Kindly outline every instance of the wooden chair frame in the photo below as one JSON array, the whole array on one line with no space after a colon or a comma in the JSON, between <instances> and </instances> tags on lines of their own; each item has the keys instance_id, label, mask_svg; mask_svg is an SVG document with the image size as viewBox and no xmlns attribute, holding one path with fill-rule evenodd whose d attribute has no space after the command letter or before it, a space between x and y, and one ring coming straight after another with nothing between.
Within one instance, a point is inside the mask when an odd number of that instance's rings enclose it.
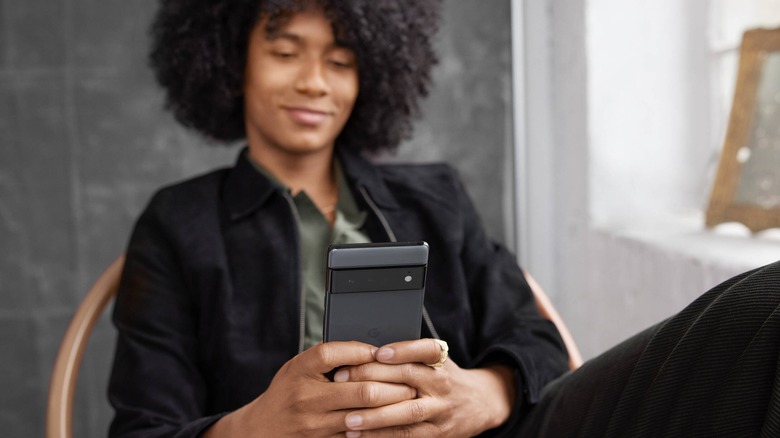
<instances>
[{"instance_id":1,"label":"wooden chair frame","mask_svg":"<svg viewBox=\"0 0 780 438\"><path fill-rule=\"evenodd\" d=\"M84 352L93 328L104 309L115 296L117 291L125 257L120 256L103 272L91 288L77 309L66 331L54 364L49 390L47 407L46 426L46 438L72 438L72 414L76 383Z\"/></svg>"},{"instance_id":2,"label":"wooden chair frame","mask_svg":"<svg viewBox=\"0 0 780 438\"><path fill-rule=\"evenodd\" d=\"M563 320L555 308L553 304L541 287L530 274L525 273L526 280L530 286L535 297L537 307L541 315L554 323L560 334L563 340L569 356L569 370L575 370L582 365L583 359L574 339Z\"/></svg>"}]
</instances>

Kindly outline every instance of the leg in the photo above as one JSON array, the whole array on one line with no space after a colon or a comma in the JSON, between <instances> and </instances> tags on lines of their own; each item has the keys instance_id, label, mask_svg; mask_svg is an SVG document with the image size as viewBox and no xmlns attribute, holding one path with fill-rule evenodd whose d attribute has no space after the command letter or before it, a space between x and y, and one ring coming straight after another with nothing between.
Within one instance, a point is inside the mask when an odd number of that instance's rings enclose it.
<instances>
[{"instance_id":1,"label":"leg","mask_svg":"<svg viewBox=\"0 0 780 438\"><path fill-rule=\"evenodd\" d=\"M545 390L540 403L531 410L523 426L524 436L689 436L694 435L760 436L780 436L780 272L780 261L738 276L712 289L674 317L644 331L589 362L580 369L553 382Z\"/></svg>"}]
</instances>

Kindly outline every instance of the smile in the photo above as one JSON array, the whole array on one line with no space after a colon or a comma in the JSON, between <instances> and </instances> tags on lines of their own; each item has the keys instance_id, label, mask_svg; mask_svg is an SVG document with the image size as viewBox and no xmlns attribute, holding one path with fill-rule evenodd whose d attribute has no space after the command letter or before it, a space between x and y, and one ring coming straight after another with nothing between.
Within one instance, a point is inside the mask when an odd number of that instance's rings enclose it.
<instances>
[{"instance_id":1,"label":"smile","mask_svg":"<svg viewBox=\"0 0 780 438\"><path fill-rule=\"evenodd\" d=\"M295 122L303 125L314 126L318 125L325 121L330 116L329 112L305 108L291 108L284 108L293 120Z\"/></svg>"}]
</instances>

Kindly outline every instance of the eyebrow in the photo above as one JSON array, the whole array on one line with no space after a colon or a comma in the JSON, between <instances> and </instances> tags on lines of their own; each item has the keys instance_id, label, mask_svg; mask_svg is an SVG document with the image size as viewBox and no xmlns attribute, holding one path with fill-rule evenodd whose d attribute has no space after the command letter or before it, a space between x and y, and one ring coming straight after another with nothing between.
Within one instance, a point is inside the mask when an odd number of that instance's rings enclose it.
<instances>
[{"instance_id":1,"label":"eyebrow","mask_svg":"<svg viewBox=\"0 0 780 438\"><path fill-rule=\"evenodd\" d=\"M295 34L282 32L278 32L274 33L265 33L268 40L286 39L291 40L297 42L301 40L300 36Z\"/></svg>"},{"instance_id":2,"label":"eyebrow","mask_svg":"<svg viewBox=\"0 0 780 438\"><path fill-rule=\"evenodd\" d=\"M266 33L267 40L272 41L282 39L289 40L298 43L302 41L302 37L298 35L293 33L283 32L279 32L272 34ZM330 46L335 49L339 49L354 50L343 42L338 40L334 40L334 43Z\"/></svg>"}]
</instances>

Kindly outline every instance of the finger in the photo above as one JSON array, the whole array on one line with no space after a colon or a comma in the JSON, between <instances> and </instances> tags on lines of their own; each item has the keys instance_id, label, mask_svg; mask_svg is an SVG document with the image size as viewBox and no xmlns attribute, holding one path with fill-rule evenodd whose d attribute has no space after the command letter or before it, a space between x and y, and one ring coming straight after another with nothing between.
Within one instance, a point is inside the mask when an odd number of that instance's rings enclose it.
<instances>
[{"instance_id":1,"label":"finger","mask_svg":"<svg viewBox=\"0 0 780 438\"><path fill-rule=\"evenodd\" d=\"M401 402L415 399L418 395L416 389L404 384L376 382L371 381L369 382L355 382L333 383L335 389L329 394L332 398L332 407L339 410L348 409L356 409L380 407Z\"/></svg>"},{"instance_id":2,"label":"finger","mask_svg":"<svg viewBox=\"0 0 780 438\"><path fill-rule=\"evenodd\" d=\"M290 407L288 411L294 424L289 425L297 436L328 436L332 434L343 434L347 430L345 418L349 413L359 409L375 408L391 404L414 399L417 391L405 385L370 382L353 382L337 384L332 382L327 383L314 383L310 391L292 391L289 395ZM327 385L333 389L327 390L322 389Z\"/></svg>"},{"instance_id":3,"label":"finger","mask_svg":"<svg viewBox=\"0 0 780 438\"><path fill-rule=\"evenodd\" d=\"M357 409L375 408L416 398L416 390L404 385L379 383L375 382L323 383L315 383L308 385L308 389L295 389L288 394L290 407L288 412L292 415L294 424L288 426L299 436L328 436L332 434L343 434L346 430L345 416ZM328 385L331 389L324 389Z\"/></svg>"},{"instance_id":4,"label":"finger","mask_svg":"<svg viewBox=\"0 0 780 438\"><path fill-rule=\"evenodd\" d=\"M382 438L386 437L390 438L403 437L423 437L450 436L447 432L437 425L429 422L419 423L420 424L391 427L377 430L347 431L345 435L348 438Z\"/></svg>"},{"instance_id":5,"label":"finger","mask_svg":"<svg viewBox=\"0 0 780 438\"><path fill-rule=\"evenodd\" d=\"M351 341L352 342L330 342L318 344L305 351L296 357L301 363L302 368L311 374L315 374L319 375L324 374L338 367L349 365L358 365L375 361L374 356L377 348L369 344Z\"/></svg>"},{"instance_id":6,"label":"finger","mask_svg":"<svg viewBox=\"0 0 780 438\"><path fill-rule=\"evenodd\" d=\"M401 402L394 404L372 409L366 409L352 412L345 416L345 425L348 430L371 430L392 427L413 425L425 422L436 416L444 407L442 402L430 397L425 397Z\"/></svg>"},{"instance_id":7,"label":"finger","mask_svg":"<svg viewBox=\"0 0 780 438\"><path fill-rule=\"evenodd\" d=\"M418 363L429 364L439 362L442 352L442 347L433 339L428 338L419 340L398 342L385 345L378 349L376 353L376 360L383 363L397 364L402 363Z\"/></svg>"},{"instance_id":8,"label":"finger","mask_svg":"<svg viewBox=\"0 0 780 438\"><path fill-rule=\"evenodd\" d=\"M295 425L290 432L294 436L306 436L339 437L343 438L344 434L347 430L345 424L345 419L346 413L343 411L334 411L328 413L317 415L301 415L296 417L295 421Z\"/></svg>"},{"instance_id":9,"label":"finger","mask_svg":"<svg viewBox=\"0 0 780 438\"><path fill-rule=\"evenodd\" d=\"M423 388L439 387L447 380L447 373L439 372L428 366L417 363L412 363L393 365L373 362L366 364L357 366L345 367L338 371L334 377L336 381L365 382L371 381L393 383L401 383L418 389ZM422 392L428 393L433 392L429 389Z\"/></svg>"}]
</instances>

